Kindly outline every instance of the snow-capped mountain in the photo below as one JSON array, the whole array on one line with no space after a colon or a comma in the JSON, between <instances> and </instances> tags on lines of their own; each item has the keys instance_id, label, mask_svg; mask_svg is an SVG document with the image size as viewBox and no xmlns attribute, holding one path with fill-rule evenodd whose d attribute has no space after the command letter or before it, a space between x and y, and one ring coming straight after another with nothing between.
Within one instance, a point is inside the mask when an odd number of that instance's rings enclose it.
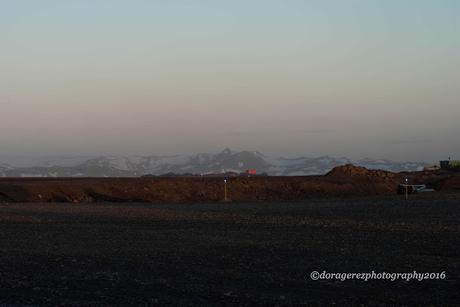
<instances>
[{"instance_id":1,"label":"snow-capped mountain","mask_svg":"<svg viewBox=\"0 0 460 307\"><path fill-rule=\"evenodd\" d=\"M267 157L258 152L241 151L237 152L227 149L217 154L204 153L193 155L155 156L113 156L91 157L78 157L12 158L0 160L0 176L7 177L129 177L147 175L158 175L170 173L179 174L203 174L233 172L243 172L248 169L255 169L259 173L264 173L275 176L290 176L319 175L324 174L337 166L351 163L358 166L363 166L370 169L382 169L396 172L401 171L414 171L422 169L427 163L408 162L404 163L385 160L364 159L355 161L347 158L335 158L326 156L315 158L302 157L298 158L275 158Z\"/></svg>"}]
</instances>

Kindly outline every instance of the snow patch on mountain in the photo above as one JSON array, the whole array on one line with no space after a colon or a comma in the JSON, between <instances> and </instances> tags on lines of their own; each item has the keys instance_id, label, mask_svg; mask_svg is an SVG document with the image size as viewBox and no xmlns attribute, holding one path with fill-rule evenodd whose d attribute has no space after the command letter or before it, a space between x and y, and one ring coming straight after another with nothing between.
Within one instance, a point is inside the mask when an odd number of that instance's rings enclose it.
<instances>
[{"instance_id":1,"label":"snow patch on mountain","mask_svg":"<svg viewBox=\"0 0 460 307\"><path fill-rule=\"evenodd\" d=\"M41 157L37 158L17 157L0 160L0 176L48 177L129 177L147 175L158 175L170 173L181 174L205 174L231 172L243 172L249 169L254 169L259 173L265 173L275 176L291 176L320 175L325 174L337 166L348 164L352 164L372 169L379 169L396 172L403 171L416 171L428 165L426 163L410 162L395 162L381 159L375 160L367 158L354 161L344 157L336 158L328 156L317 157L279 158L266 156L259 152L243 151L237 152L227 148L217 154L203 153L192 155L152 156L110 156L88 157Z\"/></svg>"}]
</instances>

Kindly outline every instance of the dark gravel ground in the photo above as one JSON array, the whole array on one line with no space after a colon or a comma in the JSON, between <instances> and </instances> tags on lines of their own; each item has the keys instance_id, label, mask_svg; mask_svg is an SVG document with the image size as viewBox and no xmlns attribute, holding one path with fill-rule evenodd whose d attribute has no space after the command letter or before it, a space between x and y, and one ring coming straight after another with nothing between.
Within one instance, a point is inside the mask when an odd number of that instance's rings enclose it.
<instances>
[{"instance_id":1,"label":"dark gravel ground","mask_svg":"<svg viewBox=\"0 0 460 307\"><path fill-rule=\"evenodd\" d=\"M407 204L398 196L344 199L312 200L304 202L270 203L156 204L26 204L20 203L0 204L0 303L12 306L23 305L273 305L377 305L430 305L455 306L460 300L460 194L441 193L437 194L413 195ZM313 281L310 276L311 271L346 272L372 272L445 272L446 278L442 280L407 281L359 280L338 281L332 280Z\"/></svg>"}]
</instances>

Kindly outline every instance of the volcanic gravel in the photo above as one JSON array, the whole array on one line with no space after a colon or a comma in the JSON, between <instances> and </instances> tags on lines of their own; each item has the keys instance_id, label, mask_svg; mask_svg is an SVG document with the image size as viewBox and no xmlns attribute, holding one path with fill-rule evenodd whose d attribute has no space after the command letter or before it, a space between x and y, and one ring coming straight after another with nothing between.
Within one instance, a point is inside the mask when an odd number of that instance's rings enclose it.
<instances>
[{"instance_id":1,"label":"volcanic gravel","mask_svg":"<svg viewBox=\"0 0 460 307\"><path fill-rule=\"evenodd\" d=\"M89 204L53 203L0 203L0 304L11 305L215 305L355 305L455 305L459 302L460 250L460 194L448 193L411 195L408 203L397 195L359 198L314 199L298 202L226 203L222 202L194 204L95 203ZM445 272L446 278L442 280L406 281L364 280L327 280L315 281L310 278L311 271L344 272Z\"/></svg>"}]
</instances>

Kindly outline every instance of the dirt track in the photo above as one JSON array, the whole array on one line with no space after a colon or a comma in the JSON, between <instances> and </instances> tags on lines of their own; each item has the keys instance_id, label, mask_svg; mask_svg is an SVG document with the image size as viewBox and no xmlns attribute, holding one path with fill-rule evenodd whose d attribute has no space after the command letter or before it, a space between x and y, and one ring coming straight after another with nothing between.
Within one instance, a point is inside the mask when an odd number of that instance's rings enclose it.
<instances>
[{"instance_id":1,"label":"dirt track","mask_svg":"<svg viewBox=\"0 0 460 307\"><path fill-rule=\"evenodd\" d=\"M408 206L397 196L319 200L279 203L143 204L129 203L107 204L0 204L0 303L10 304L79 305L121 304L127 305L176 304L210 305L299 304L376 305L389 304L424 305L454 305L459 301L460 253L460 202L458 194L437 194L412 196ZM312 281L308 276L313 270L335 272L437 272L446 271L446 279L430 281Z\"/></svg>"}]
</instances>

